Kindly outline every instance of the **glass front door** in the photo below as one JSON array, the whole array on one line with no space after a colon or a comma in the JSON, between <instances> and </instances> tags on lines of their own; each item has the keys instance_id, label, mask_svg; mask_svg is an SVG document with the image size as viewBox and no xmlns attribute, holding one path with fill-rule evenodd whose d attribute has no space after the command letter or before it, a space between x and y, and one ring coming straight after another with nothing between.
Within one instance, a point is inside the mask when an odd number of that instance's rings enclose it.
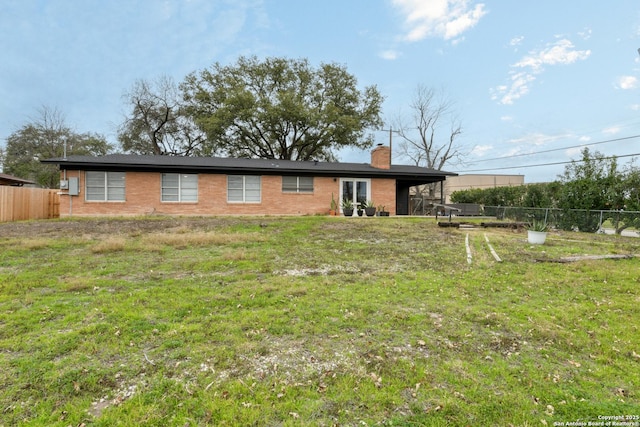
<instances>
[{"instance_id":1,"label":"glass front door","mask_svg":"<svg viewBox=\"0 0 640 427\"><path fill-rule=\"evenodd\" d=\"M343 178L341 180L341 190L340 199L341 201L346 199L352 201L354 208L354 215L357 215L356 211L359 205L363 204L371 198L370 180L363 180Z\"/></svg>"}]
</instances>

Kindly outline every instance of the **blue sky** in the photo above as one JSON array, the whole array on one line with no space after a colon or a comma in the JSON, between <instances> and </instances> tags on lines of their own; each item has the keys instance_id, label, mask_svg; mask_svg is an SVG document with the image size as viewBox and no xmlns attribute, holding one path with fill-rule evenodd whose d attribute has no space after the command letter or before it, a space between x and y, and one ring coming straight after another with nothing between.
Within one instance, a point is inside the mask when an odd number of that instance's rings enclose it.
<instances>
[{"instance_id":1,"label":"blue sky","mask_svg":"<svg viewBox=\"0 0 640 427\"><path fill-rule=\"evenodd\" d=\"M308 58L312 65L336 62L357 77L360 86L376 85L385 98L383 111L387 126L401 116L410 116L409 104L419 84L441 91L452 103L464 130L459 141L468 153L465 165L450 165L444 169L460 173L524 174L526 182L552 181L564 170L564 165L534 166L576 160L584 143L604 154L622 156L640 153L640 97L640 3L636 0L516 0L136 0L1 0L0 5L0 142L35 117L42 106L57 108L64 116L67 124L79 132L98 132L116 144L116 129L127 112L122 96L138 80L169 76L179 83L188 72L203 70L215 62L233 64L239 56ZM369 151L340 152L341 161L369 162ZM375 132L378 142L388 143L388 133ZM409 163L396 155L394 162ZM631 158L621 157L619 163L627 163Z\"/></svg>"}]
</instances>

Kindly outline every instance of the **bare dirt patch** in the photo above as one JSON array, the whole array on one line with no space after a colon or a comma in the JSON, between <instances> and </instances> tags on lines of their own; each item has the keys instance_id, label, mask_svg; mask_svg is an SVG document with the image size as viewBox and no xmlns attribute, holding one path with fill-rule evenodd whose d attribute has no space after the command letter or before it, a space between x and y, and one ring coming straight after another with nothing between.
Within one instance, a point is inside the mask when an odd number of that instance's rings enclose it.
<instances>
[{"instance_id":1,"label":"bare dirt patch","mask_svg":"<svg viewBox=\"0 0 640 427\"><path fill-rule=\"evenodd\" d=\"M114 235L129 235L180 229L184 232L189 231L209 231L221 228L231 227L239 223L246 224L255 223L256 226L265 226L275 221L275 219L221 217L151 217L149 218L92 218L28 221L0 223L0 238L25 238L46 237L55 238L60 237Z\"/></svg>"}]
</instances>

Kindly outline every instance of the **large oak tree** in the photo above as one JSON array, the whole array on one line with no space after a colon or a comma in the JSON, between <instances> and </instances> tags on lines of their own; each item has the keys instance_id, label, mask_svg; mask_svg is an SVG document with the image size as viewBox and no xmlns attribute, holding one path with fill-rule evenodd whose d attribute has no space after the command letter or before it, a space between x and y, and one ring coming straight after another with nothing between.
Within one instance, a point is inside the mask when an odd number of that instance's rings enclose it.
<instances>
[{"instance_id":1,"label":"large oak tree","mask_svg":"<svg viewBox=\"0 0 640 427\"><path fill-rule=\"evenodd\" d=\"M334 64L323 64L314 69L306 59L269 58L261 61L254 57L241 57L235 64L227 66L216 63L209 69L189 74L181 86L190 116L207 135L207 142L202 154L238 157L301 160L336 160L336 151L345 147L366 148L372 145L372 136L365 131L381 126L380 110L383 99L374 85L358 89L356 78L342 66Z\"/></svg>"}]
</instances>

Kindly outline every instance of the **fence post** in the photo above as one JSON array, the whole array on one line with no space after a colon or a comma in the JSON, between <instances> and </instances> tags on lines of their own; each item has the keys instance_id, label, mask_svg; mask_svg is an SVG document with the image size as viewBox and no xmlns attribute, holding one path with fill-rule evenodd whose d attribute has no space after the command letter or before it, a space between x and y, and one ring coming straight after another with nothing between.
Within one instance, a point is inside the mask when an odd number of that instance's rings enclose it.
<instances>
[{"instance_id":1,"label":"fence post","mask_svg":"<svg viewBox=\"0 0 640 427\"><path fill-rule=\"evenodd\" d=\"M600 216L599 221L598 230L601 230L602 229L603 219L603 212L604 211L600 210Z\"/></svg>"}]
</instances>

